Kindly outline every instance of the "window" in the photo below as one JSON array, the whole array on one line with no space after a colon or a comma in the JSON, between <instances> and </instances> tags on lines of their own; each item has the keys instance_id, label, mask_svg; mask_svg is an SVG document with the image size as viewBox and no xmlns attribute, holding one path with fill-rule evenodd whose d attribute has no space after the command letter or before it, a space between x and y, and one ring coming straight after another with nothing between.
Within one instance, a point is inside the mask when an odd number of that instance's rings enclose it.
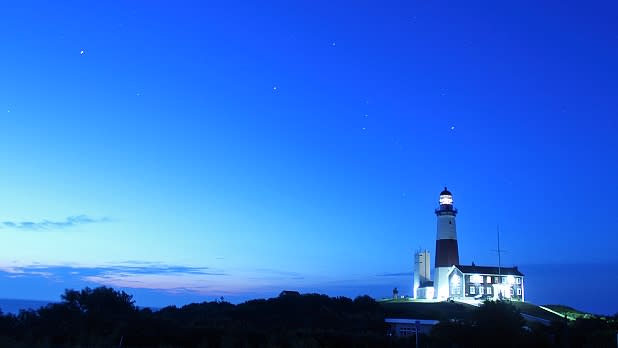
<instances>
[{"instance_id":1,"label":"window","mask_svg":"<svg viewBox=\"0 0 618 348\"><path fill-rule=\"evenodd\" d=\"M501 283L506 283L507 281L507 277L503 276L501 280Z\"/></svg>"},{"instance_id":2,"label":"window","mask_svg":"<svg viewBox=\"0 0 618 348\"><path fill-rule=\"evenodd\" d=\"M481 275L477 274L474 274L470 276L470 282L477 284L479 284L483 282L483 277Z\"/></svg>"},{"instance_id":3,"label":"window","mask_svg":"<svg viewBox=\"0 0 618 348\"><path fill-rule=\"evenodd\" d=\"M499 282L499 278L496 276L492 277L494 278L494 283L498 284Z\"/></svg>"},{"instance_id":4,"label":"window","mask_svg":"<svg viewBox=\"0 0 618 348\"><path fill-rule=\"evenodd\" d=\"M486 283L491 284L492 281L491 276L487 276L486 279Z\"/></svg>"},{"instance_id":5,"label":"window","mask_svg":"<svg viewBox=\"0 0 618 348\"><path fill-rule=\"evenodd\" d=\"M523 289L519 288L517 290L517 295L520 296L521 296L522 292L522 290Z\"/></svg>"},{"instance_id":6,"label":"window","mask_svg":"<svg viewBox=\"0 0 618 348\"><path fill-rule=\"evenodd\" d=\"M470 286L470 290L469 293L473 295L477 292L475 290L475 286Z\"/></svg>"},{"instance_id":7,"label":"window","mask_svg":"<svg viewBox=\"0 0 618 348\"><path fill-rule=\"evenodd\" d=\"M510 291L510 295L513 296L514 292L514 290L511 286Z\"/></svg>"},{"instance_id":8,"label":"window","mask_svg":"<svg viewBox=\"0 0 618 348\"><path fill-rule=\"evenodd\" d=\"M482 287L479 287L479 294L482 295L484 294L484 287L480 286Z\"/></svg>"},{"instance_id":9,"label":"window","mask_svg":"<svg viewBox=\"0 0 618 348\"><path fill-rule=\"evenodd\" d=\"M490 286L488 286L486 292L489 296L490 295L492 294L492 287Z\"/></svg>"},{"instance_id":10,"label":"window","mask_svg":"<svg viewBox=\"0 0 618 348\"><path fill-rule=\"evenodd\" d=\"M517 276L516 281L517 284L521 284L521 279L522 278L518 277Z\"/></svg>"}]
</instances>

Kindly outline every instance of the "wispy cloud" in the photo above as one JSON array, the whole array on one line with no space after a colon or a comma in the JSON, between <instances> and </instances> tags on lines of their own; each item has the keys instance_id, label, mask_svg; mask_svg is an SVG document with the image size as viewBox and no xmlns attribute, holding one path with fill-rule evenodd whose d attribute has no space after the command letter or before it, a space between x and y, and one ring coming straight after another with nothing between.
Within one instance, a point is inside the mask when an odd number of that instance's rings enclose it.
<instances>
[{"instance_id":1,"label":"wispy cloud","mask_svg":"<svg viewBox=\"0 0 618 348\"><path fill-rule=\"evenodd\" d=\"M34 266L30 268L26 268L18 266L6 266L0 265L0 272L6 273L9 277L13 278L18 277L24 277L33 275L36 276L40 276L48 278L52 277L54 273L50 272L42 271L43 268Z\"/></svg>"},{"instance_id":2,"label":"wispy cloud","mask_svg":"<svg viewBox=\"0 0 618 348\"><path fill-rule=\"evenodd\" d=\"M0 265L0 273L10 278L41 277L58 281L64 281L70 279L79 280L94 284L132 288L138 288L178 292L184 289L191 292L201 293L216 289L220 292L225 288L225 282L215 280L222 276L229 275L222 270L214 269L207 267L195 267L179 265L171 265L153 262L128 261L120 263L91 267L87 266L34 265Z\"/></svg>"},{"instance_id":3,"label":"wispy cloud","mask_svg":"<svg viewBox=\"0 0 618 348\"><path fill-rule=\"evenodd\" d=\"M179 275L205 275L216 276L227 275L223 270L216 270L209 267L198 267L178 265L171 265L157 262L135 261L126 261L124 262L102 266L95 268L102 273L125 274L130 274L134 275L139 274Z\"/></svg>"},{"instance_id":4,"label":"wispy cloud","mask_svg":"<svg viewBox=\"0 0 618 348\"><path fill-rule=\"evenodd\" d=\"M6 221L0 222L0 228L8 228L24 230L40 230L61 229L73 227L80 225L108 222L110 218L93 218L85 215L68 216L65 220L61 221L42 220L40 221Z\"/></svg>"},{"instance_id":5,"label":"wispy cloud","mask_svg":"<svg viewBox=\"0 0 618 348\"><path fill-rule=\"evenodd\" d=\"M377 274L378 277L395 277L408 276L412 276L413 274L413 272L409 271L407 272L389 273L385 273Z\"/></svg>"},{"instance_id":6,"label":"wispy cloud","mask_svg":"<svg viewBox=\"0 0 618 348\"><path fill-rule=\"evenodd\" d=\"M205 266L195 266L168 264L157 262L139 261L131 260L122 262L108 263L94 266L80 265L67 265L21 264L14 262L4 265L0 263L0 282L2 278L45 279L61 284L79 283L83 286L103 285L129 289L141 289L173 294L191 294L203 296L233 296L240 296L260 293L271 295L285 288L299 288L307 280L304 275L300 273L273 269L237 269L227 270Z\"/></svg>"}]
</instances>

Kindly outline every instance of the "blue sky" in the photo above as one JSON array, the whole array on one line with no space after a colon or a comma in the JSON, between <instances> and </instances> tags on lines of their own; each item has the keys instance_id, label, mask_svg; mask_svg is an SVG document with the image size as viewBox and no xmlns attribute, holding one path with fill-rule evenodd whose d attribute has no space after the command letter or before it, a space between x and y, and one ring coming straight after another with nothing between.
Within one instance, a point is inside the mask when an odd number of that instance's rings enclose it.
<instances>
[{"instance_id":1,"label":"blue sky","mask_svg":"<svg viewBox=\"0 0 618 348\"><path fill-rule=\"evenodd\" d=\"M413 251L419 248L433 249L435 241L435 208L440 190L448 185L459 209L458 228L461 260L465 263L495 264L495 228L500 224L504 264L533 265L589 270L572 291L577 294L608 265L618 265L615 249L618 218L611 212L617 194L618 106L618 26L615 2L520 2L516 3L470 2L459 5L440 2L388 1L382 3L333 1L279 2L145 2L104 3L23 1L0 5L3 52L0 58L0 222L0 264L4 273L0 297L57 298L64 287L100 284L120 286L141 294L136 298L155 305L224 296L238 299L274 295L284 288L348 295L387 295L394 286L410 290ZM572 301L584 309L618 313L618 302L608 297L605 307L576 294ZM551 286L541 280L526 292L534 299L552 299ZM618 277L610 274L608 282L618 285Z\"/></svg>"}]
</instances>

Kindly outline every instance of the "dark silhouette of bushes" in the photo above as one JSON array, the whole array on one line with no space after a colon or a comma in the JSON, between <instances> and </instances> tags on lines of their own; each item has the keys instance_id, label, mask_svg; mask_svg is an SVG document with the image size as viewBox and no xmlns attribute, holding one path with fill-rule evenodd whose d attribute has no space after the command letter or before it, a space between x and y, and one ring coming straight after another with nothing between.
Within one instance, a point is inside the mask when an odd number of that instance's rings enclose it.
<instances>
[{"instance_id":1,"label":"dark silhouette of bushes","mask_svg":"<svg viewBox=\"0 0 618 348\"><path fill-rule=\"evenodd\" d=\"M237 305L221 301L192 304L181 307L170 306L157 311L136 308L131 295L105 286L93 289L87 288L80 291L68 290L61 296L61 302L50 304L37 310L25 310L16 315L0 315L0 346L49 347L119 347L122 341L122 347L369 347L392 346L385 334L383 307L368 296L362 296L353 300L342 297L333 298L323 295L312 294L291 296L285 295L265 300L253 300Z\"/></svg>"},{"instance_id":2,"label":"dark silhouette of bushes","mask_svg":"<svg viewBox=\"0 0 618 348\"><path fill-rule=\"evenodd\" d=\"M389 337L384 322L385 306L365 295L353 299L313 294L302 295L292 292L285 292L277 298L253 300L236 305L223 301L203 302L180 307L170 306L157 311L136 308L131 294L105 287L92 289L66 290L59 303L50 304L37 310L21 311L18 315L0 313L0 347L197 347L287 347L291 348L336 347L414 347L414 338ZM459 312L456 320L443 320L435 326L430 335L421 337L421 346L434 347L509 347L519 346L540 347L564 346L575 347L615 347L616 320L580 319L574 322L558 322L548 326L526 322L515 307L505 302L488 302L464 315Z\"/></svg>"},{"instance_id":3,"label":"dark silhouette of bushes","mask_svg":"<svg viewBox=\"0 0 618 348\"><path fill-rule=\"evenodd\" d=\"M617 322L597 319L579 319L573 322L566 320L559 322L554 322L549 326L534 322L528 322L522 317L517 308L506 301L487 301L466 316L455 320L443 320L433 328L429 340L433 347L567 347L616 347Z\"/></svg>"}]
</instances>

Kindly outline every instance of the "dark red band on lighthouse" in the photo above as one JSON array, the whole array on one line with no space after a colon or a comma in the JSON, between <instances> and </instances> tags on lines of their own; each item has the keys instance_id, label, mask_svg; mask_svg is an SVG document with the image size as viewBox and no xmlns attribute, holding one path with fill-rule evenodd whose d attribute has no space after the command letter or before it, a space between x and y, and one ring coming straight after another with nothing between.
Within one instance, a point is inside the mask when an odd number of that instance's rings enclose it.
<instances>
[{"instance_id":1,"label":"dark red band on lighthouse","mask_svg":"<svg viewBox=\"0 0 618 348\"><path fill-rule=\"evenodd\" d=\"M453 239L440 239L436 241L435 267L448 267L459 264L458 245L457 240Z\"/></svg>"}]
</instances>

